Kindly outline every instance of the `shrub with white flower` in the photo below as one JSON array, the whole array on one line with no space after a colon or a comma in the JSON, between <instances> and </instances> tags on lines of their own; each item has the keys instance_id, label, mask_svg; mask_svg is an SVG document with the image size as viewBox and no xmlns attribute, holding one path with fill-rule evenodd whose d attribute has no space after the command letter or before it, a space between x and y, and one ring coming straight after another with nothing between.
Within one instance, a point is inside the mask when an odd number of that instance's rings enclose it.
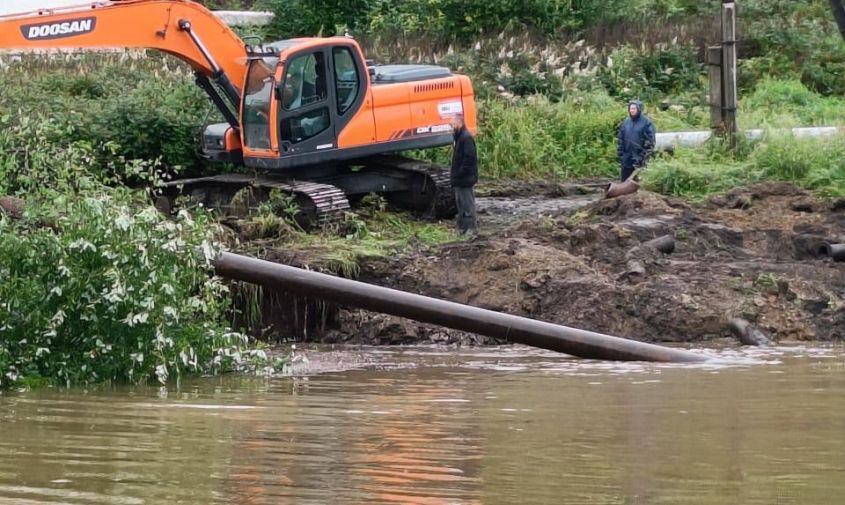
<instances>
[{"instance_id":1,"label":"shrub with white flower","mask_svg":"<svg viewBox=\"0 0 845 505\"><path fill-rule=\"evenodd\" d=\"M127 191L104 189L57 197L51 202L33 200L21 222L0 216L0 388L38 380L64 385L104 382L142 382L152 379L162 382L186 374L207 374L235 368L262 358L263 353L248 350L246 337L225 327L229 299L225 285L213 275L210 261L218 249L212 238L210 218L204 214L192 216L185 212L171 219L138 202Z\"/></svg>"}]
</instances>

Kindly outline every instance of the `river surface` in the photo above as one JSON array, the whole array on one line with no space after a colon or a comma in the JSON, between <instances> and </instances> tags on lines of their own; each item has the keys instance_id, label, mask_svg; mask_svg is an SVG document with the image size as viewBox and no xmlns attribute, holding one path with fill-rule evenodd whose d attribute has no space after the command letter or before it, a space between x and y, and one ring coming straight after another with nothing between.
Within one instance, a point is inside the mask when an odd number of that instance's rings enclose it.
<instances>
[{"instance_id":1,"label":"river surface","mask_svg":"<svg viewBox=\"0 0 845 505\"><path fill-rule=\"evenodd\" d=\"M136 387L13 392L0 395L0 504L301 504L368 503L451 504L673 504L816 505L845 503L845 366L842 348L791 347L768 350L712 351L727 362L703 366L669 366L588 362L521 347L463 350L426 348L380 349L299 354L295 371L312 375L280 378L224 377L201 379L167 387Z\"/></svg>"}]
</instances>

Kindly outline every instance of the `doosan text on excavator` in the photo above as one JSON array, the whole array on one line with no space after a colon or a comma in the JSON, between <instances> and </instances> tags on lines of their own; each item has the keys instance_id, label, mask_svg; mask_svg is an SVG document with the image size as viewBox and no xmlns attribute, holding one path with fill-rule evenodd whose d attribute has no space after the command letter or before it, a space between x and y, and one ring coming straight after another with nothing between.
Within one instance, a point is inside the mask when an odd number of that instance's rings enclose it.
<instances>
[{"instance_id":1,"label":"doosan text on excavator","mask_svg":"<svg viewBox=\"0 0 845 505\"><path fill-rule=\"evenodd\" d=\"M302 38L250 45L236 35L222 20L198 3L188 0L116 0L80 2L80 6L46 9L0 17L0 49L28 50L57 49L141 48L160 50L186 62L194 70L197 81L227 122L207 125L202 136L202 154L209 160L245 165L261 175L251 176L238 173L171 181L159 188L159 206L169 209L178 195L189 195L194 202L225 208L239 191L249 187L255 199L266 198L273 189L292 194L304 221L327 222L349 209L349 203L369 193L382 193L390 202L416 211L444 217L454 214L454 202L446 169L397 155L406 150L433 148L453 143L449 122L456 113L464 115L469 130L476 132L476 113L472 84L468 77L454 74L447 68L429 65L375 65L366 60L358 43L350 37Z\"/></svg>"}]
</instances>

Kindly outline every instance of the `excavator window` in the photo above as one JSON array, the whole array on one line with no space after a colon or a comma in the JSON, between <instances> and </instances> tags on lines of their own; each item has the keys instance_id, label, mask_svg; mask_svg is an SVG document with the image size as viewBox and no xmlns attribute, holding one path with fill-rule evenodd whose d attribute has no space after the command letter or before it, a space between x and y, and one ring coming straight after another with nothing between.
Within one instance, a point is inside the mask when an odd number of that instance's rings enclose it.
<instances>
[{"instance_id":1,"label":"excavator window","mask_svg":"<svg viewBox=\"0 0 845 505\"><path fill-rule=\"evenodd\" d=\"M327 100L327 77L325 57L322 50L294 57L287 66L285 77L282 101L282 106L285 111L284 118L281 122L281 138L282 142L298 143L311 138L327 130L331 124L328 106L318 107Z\"/></svg>"},{"instance_id":2,"label":"excavator window","mask_svg":"<svg viewBox=\"0 0 845 505\"><path fill-rule=\"evenodd\" d=\"M321 51L299 56L293 59L288 67L285 81L283 105L286 110L294 111L311 104L317 103L326 99L326 80L324 59Z\"/></svg>"},{"instance_id":3,"label":"excavator window","mask_svg":"<svg viewBox=\"0 0 845 505\"><path fill-rule=\"evenodd\" d=\"M338 114L343 115L353 105L358 95L360 87L359 75L357 71L355 61L351 49L347 47L334 47L333 54L336 87L337 89L337 100Z\"/></svg>"}]
</instances>

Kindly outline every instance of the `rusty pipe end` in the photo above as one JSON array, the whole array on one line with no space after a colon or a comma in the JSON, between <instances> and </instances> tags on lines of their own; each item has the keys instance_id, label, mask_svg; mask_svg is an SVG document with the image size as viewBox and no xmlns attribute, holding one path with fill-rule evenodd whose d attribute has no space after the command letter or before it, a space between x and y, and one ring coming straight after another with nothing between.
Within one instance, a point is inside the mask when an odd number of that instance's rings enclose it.
<instances>
[{"instance_id":1,"label":"rusty pipe end","mask_svg":"<svg viewBox=\"0 0 845 505\"><path fill-rule=\"evenodd\" d=\"M672 254L675 250L676 245L675 238L671 235L668 234L651 240L644 243L643 245L653 248L662 253L667 254Z\"/></svg>"},{"instance_id":2,"label":"rusty pipe end","mask_svg":"<svg viewBox=\"0 0 845 505\"><path fill-rule=\"evenodd\" d=\"M616 183L618 182L610 183L607 187L605 193L605 198L610 199L635 193L640 189L640 184L632 180L626 180L628 181Z\"/></svg>"},{"instance_id":3,"label":"rusty pipe end","mask_svg":"<svg viewBox=\"0 0 845 505\"><path fill-rule=\"evenodd\" d=\"M819 247L819 254L823 256L827 256L831 257L834 261L839 262L845 262L845 244L824 244Z\"/></svg>"},{"instance_id":4,"label":"rusty pipe end","mask_svg":"<svg viewBox=\"0 0 845 505\"><path fill-rule=\"evenodd\" d=\"M749 322L741 318L731 318L728 323L730 330L739 340L744 345L763 347L767 347L773 344L772 339Z\"/></svg>"}]
</instances>

